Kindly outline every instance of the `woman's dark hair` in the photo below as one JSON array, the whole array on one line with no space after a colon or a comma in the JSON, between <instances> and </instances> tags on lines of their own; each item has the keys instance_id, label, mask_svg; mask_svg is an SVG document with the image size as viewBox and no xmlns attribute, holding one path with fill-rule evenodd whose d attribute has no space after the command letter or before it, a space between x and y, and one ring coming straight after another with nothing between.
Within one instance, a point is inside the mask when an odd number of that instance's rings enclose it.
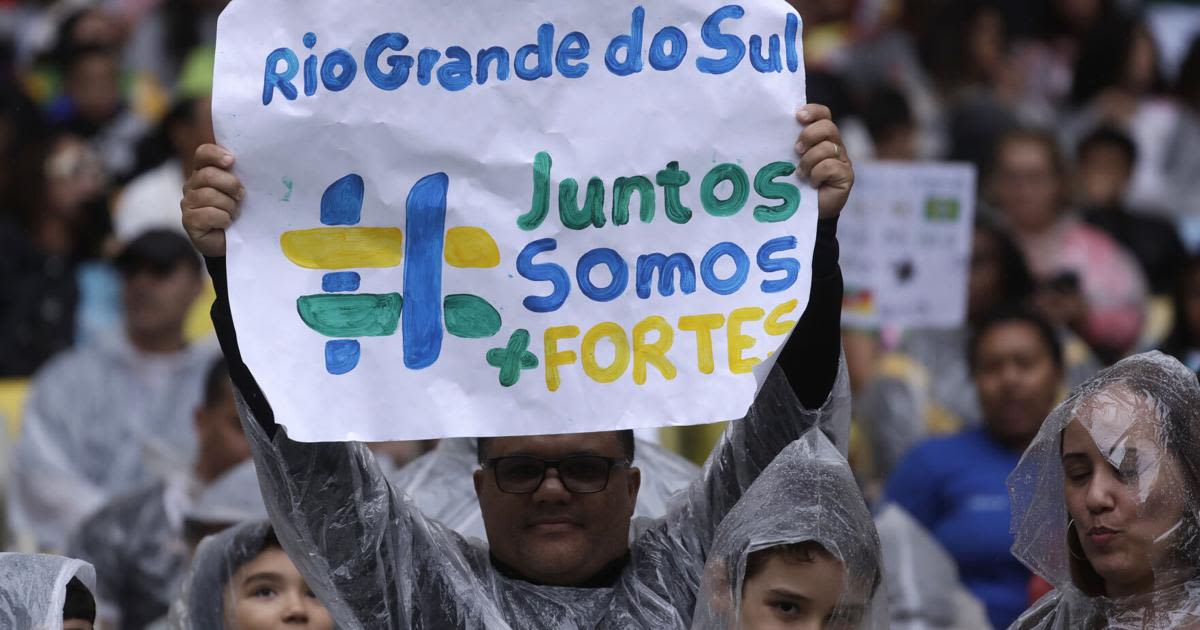
<instances>
[{"instance_id":1,"label":"woman's dark hair","mask_svg":"<svg viewBox=\"0 0 1200 630\"><path fill-rule=\"evenodd\" d=\"M1137 146L1133 139L1125 132L1112 126L1102 125L1092 131L1081 140L1076 151L1076 159L1077 163L1082 161L1088 153L1097 148L1106 147L1116 148L1124 157L1130 170L1134 168L1137 163L1139 155Z\"/></svg>"},{"instance_id":2,"label":"woman's dark hair","mask_svg":"<svg viewBox=\"0 0 1200 630\"><path fill-rule=\"evenodd\" d=\"M1105 20L1094 28L1083 41L1076 62L1069 103L1077 107L1086 105L1102 92L1121 83L1127 73L1131 55L1138 35L1148 34L1144 22L1127 18L1114 18ZM1156 64L1151 92L1162 93L1166 87L1161 68L1161 62L1156 56Z\"/></svg>"},{"instance_id":3,"label":"woman's dark hair","mask_svg":"<svg viewBox=\"0 0 1200 630\"><path fill-rule=\"evenodd\" d=\"M930 74L937 86L944 91L951 91L974 80L977 69L972 66L971 43L970 39L976 20L988 13L994 13L1004 20L1004 14L996 0L952 0L931 11L922 37L918 39L918 57L921 64ZM1007 22L1004 35L1008 36Z\"/></svg>"},{"instance_id":4,"label":"woman's dark hair","mask_svg":"<svg viewBox=\"0 0 1200 630\"><path fill-rule=\"evenodd\" d=\"M972 329L967 350L969 367L973 374L976 370L980 347L985 336L997 327L1010 324L1025 324L1034 329L1055 365L1060 371L1064 369L1065 363L1062 345L1052 325L1026 306L1013 306L1001 308L983 317Z\"/></svg>"},{"instance_id":5,"label":"woman's dark hair","mask_svg":"<svg viewBox=\"0 0 1200 630\"><path fill-rule=\"evenodd\" d=\"M1200 33L1193 40L1181 66L1175 85L1175 91L1178 97L1183 100L1185 104L1196 110L1200 110Z\"/></svg>"},{"instance_id":6,"label":"woman's dark hair","mask_svg":"<svg viewBox=\"0 0 1200 630\"><path fill-rule=\"evenodd\" d=\"M1023 253L1010 233L991 218L978 216L973 227L993 240L995 244L1003 278L1003 288L995 303L1008 306L1027 305L1034 295L1036 284ZM979 313L980 317L988 314Z\"/></svg>"},{"instance_id":7,"label":"woman's dark hair","mask_svg":"<svg viewBox=\"0 0 1200 630\"><path fill-rule=\"evenodd\" d=\"M1174 324L1171 332L1161 346L1161 351L1183 361L1188 351L1200 344L1200 338L1193 335L1190 329L1186 309L1186 304L1193 279L1200 270L1200 255L1193 255L1187 261L1179 272L1174 295Z\"/></svg>"},{"instance_id":8,"label":"woman's dark hair","mask_svg":"<svg viewBox=\"0 0 1200 630\"><path fill-rule=\"evenodd\" d=\"M76 576L67 584L65 601L63 611L63 621L74 620L85 620L90 623L95 623L96 613L96 604L92 593Z\"/></svg>"}]
</instances>

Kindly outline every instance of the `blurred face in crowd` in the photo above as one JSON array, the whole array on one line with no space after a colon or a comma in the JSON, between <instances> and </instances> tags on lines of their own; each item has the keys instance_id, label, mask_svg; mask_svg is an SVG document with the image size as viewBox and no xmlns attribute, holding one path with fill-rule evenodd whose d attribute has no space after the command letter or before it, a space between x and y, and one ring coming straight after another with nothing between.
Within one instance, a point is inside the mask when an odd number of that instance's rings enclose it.
<instances>
[{"instance_id":1,"label":"blurred face in crowd","mask_svg":"<svg viewBox=\"0 0 1200 630\"><path fill-rule=\"evenodd\" d=\"M1122 202L1127 190L1132 173L1132 168L1127 155L1120 147L1110 144L1097 144L1084 152L1080 157L1077 168L1077 176L1080 201L1085 207L1102 208L1109 208L1117 206Z\"/></svg>"},{"instance_id":2,"label":"blurred face in crowd","mask_svg":"<svg viewBox=\"0 0 1200 630\"><path fill-rule=\"evenodd\" d=\"M170 133L172 145L178 159L186 164L190 163L197 149L204 144L214 144L215 142L211 112L211 97L195 98L189 120L176 125L172 128Z\"/></svg>"},{"instance_id":3,"label":"blurred face in crowd","mask_svg":"<svg viewBox=\"0 0 1200 630\"><path fill-rule=\"evenodd\" d=\"M66 88L69 95L77 110L79 116L84 120L94 124L100 124L112 118L118 111L121 101L119 84L120 72L119 61L115 55L104 52L96 52L85 56L74 63L71 70Z\"/></svg>"},{"instance_id":4,"label":"blurred face in crowd","mask_svg":"<svg viewBox=\"0 0 1200 630\"><path fill-rule=\"evenodd\" d=\"M528 460L512 460L503 466L496 458L519 456L555 461L572 456L597 456L623 461L629 456L622 445L619 431L587 434L492 438L485 445L488 464L474 474L474 482L492 554L499 562L517 572L525 579L536 583L561 586L581 586L627 554L630 522L633 514L640 482L640 471L625 464L613 466L605 478L603 467L563 467L565 471L546 468L541 483L530 493L515 494L500 488L525 490L536 484L539 465ZM587 493L573 492L564 485L564 477L574 488L590 490L603 485L603 490Z\"/></svg>"},{"instance_id":5,"label":"blurred face in crowd","mask_svg":"<svg viewBox=\"0 0 1200 630\"><path fill-rule=\"evenodd\" d=\"M1103 8L1103 0L1055 0L1054 4L1058 15L1071 30L1080 34L1097 21L1102 16Z\"/></svg>"},{"instance_id":6,"label":"blurred face in crowd","mask_svg":"<svg viewBox=\"0 0 1200 630\"><path fill-rule=\"evenodd\" d=\"M135 342L141 339L155 339L181 335L190 308L202 290L202 279L199 270L181 261L168 268L163 269L150 265L142 265L124 272L122 286L127 330Z\"/></svg>"},{"instance_id":7,"label":"blurred face in crowd","mask_svg":"<svg viewBox=\"0 0 1200 630\"><path fill-rule=\"evenodd\" d=\"M856 627L866 608L869 588L864 586L857 592L847 592L845 572L842 562L823 548L815 545L805 545L799 552L776 553L774 548L755 553L768 555L766 561L748 562L755 569L747 575L743 585L739 630L819 630Z\"/></svg>"},{"instance_id":8,"label":"blurred face in crowd","mask_svg":"<svg viewBox=\"0 0 1200 630\"><path fill-rule=\"evenodd\" d=\"M1172 543L1178 544L1173 534L1183 525L1186 487L1178 460L1155 438L1162 425L1153 402L1117 384L1089 399L1063 433L1062 456L1065 501L1074 526L1072 532L1092 569L1102 578L1108 595L1115 597L1146 593L1178 576L1181 561L1172 555Z\"/></svg>"},{"instance_id":9,"label":"blurred face in crowd","mask_svg":"<svg viewBox=\"0 0 1200 630\"><path fill-rule=\"evenodd\" d=\"M979 74L979 79L992 80L1002 71L1007 55L1005 39L1006 25L1003 16L998 9L986 8L979 11L970 24L969 49L971 65Z\"/></svg>"},{"instance_id":10,"label":"blurred face in crowd","mask_svg":"<svg viewBox=\"0 0 1200 630\"><path fill-rule=\"evenodd\" d=\"M226 587L224 598L226 628L233 630L281 630L287 628L309 628L315 630L332 630L333 623L327 610L308 587L305 581L283 550L277 547L269 547L253 560L239 568Z\"/></svg>"},{"instance_id":11,"label":"blurred face in crowd","mask_svg":"<svg viewBox=\"0 0 1200 630\"><path fill-rule=\"evenodd\" d=\"M76 218L85 203L105 193L108 180L101 157L92 146L77 136L63 135L54 141L43 166L46 180L46 210L68 219Z\"/></svg>"},{"instance_id":12,"label":"blurred face in crowd","mask_svg":"<svg viewBox=\"0 0 1200 630\"><path fill-rule=\"evenodd\" d=\"M1150 33L1144 27L1140 27L1135 30L1126 65L1123 80L1124 87L1129 91L1135 94L1143 94L1152 89L1156 78L1157 58L1156 45Z\"/></svg>"},{"instance_id":13,"label":"blurred face in crowd","mask_svg":"<svg viewBox=\"0 0 1200 630\"><path fill-rule=\"evenodd\" d=\"M1034 437L1055 404L1058 397L1062 375L1053 357L1053 351L1049 348L1036 327L1030 323L1022 321L1001 322L985 332L978 342L974 367L974 378L983 413L985 426L992 437L1012 448L1024 449Z\"/></svg>"},{"instance_id":14,"label":"blurred face in crowd","mask_svg":"<svg viewBox=\"0 0 1200 630\"><path fill-rule=\"evenodd\" d=\"M198 449L197 465L199 476L205 481L212 481L241 462L251 457L250 448L237 413L232 387L227 381L219 399L202 404L196 411L195 417Z\"/></svg>"},{"instance_id":15,"label":"blurred face in crowd","mask_svg":"<svg viewBox=\"0 0 1200 630\"><path fill-rule=\"evenodd\" d=\"M1017 138L1003 142L998 151L992 180L990 184L992 196L995 203L1014 228L1020 232L1040 232L1053 226L1058 218L1062 187L1059 174L1056 170L1054 157L1043 143L1029 139Z\"/></svg>"}]
</instances>

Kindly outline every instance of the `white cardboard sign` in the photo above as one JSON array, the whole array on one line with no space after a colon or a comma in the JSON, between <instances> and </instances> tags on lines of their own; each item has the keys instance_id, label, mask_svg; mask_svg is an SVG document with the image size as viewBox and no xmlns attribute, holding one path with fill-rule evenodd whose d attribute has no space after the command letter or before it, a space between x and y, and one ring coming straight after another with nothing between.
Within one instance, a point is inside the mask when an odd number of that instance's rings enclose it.
<instances>
[{"instance_id":1,"label":"white cardboard sign","mask_svg":"<svg viewBox=\"0 0 1200 630\"><path fill-rule=\"evenodd\" d=\"M378 440L561 433L699 423L742 417L807 303L817 210L815 190L795 177L796 110L805 98L800 18L780 0L617 2L573 0L406 0L390 2L307 0L233 0L219 20L214 108L218 139L237 156L235 171L248 190L242 216L228 235L229 295L242 354L291 438L305 441Z\"/></svg>"},{"instance_id":2,"label":"white cardboard sign","mask_svg":"<svg viewBox=\"0 0 1200 630\"><path fill-rule=\"evenodd\" d=\"M904 327L955 328L965 322L967 289L976 201L976 173L974 165L946 163L857 163L855 187L839 222L839 237L845 285L843 324L849 327L872 329L885 325Z\"/></svg>"}]
</instances>

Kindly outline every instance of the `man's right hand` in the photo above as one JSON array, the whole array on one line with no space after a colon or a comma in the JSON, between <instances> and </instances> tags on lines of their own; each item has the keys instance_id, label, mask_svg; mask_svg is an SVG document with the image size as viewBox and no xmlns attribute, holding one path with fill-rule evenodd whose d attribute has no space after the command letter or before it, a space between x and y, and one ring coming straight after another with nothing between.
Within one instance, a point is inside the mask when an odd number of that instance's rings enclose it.
<instances>
[{"instance_id":1,"label":"man's right hand","mask_svg":"<svg viewBox=\"0 0 1200 630\"><path fill-rule=\"evenodd\" d=\"M205 257L213 258L225 256L226 249L225 231L241 213L239 203L245 198L246 190L231 170L234 162L233 154L218 145L206 144L197 149L195 160L195 170L184 186L181 204L183 225L195 248Z\"/></svg>"}]
</instances>

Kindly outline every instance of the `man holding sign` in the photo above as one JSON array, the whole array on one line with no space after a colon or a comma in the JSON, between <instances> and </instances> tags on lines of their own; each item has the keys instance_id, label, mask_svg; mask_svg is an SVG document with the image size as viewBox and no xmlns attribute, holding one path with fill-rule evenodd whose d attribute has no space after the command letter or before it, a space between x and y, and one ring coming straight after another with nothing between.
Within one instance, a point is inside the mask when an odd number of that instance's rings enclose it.
<instances>
[{"instance_id":1,"label":"man holding sign","mask_svg":"<svg viewBox=\"0 0 1200 630\"><path fill-rule=\"evenodd\" d=\"M707 548L721 519L774 457L807 429L844 420L847 401L830 395L838 373L841 290L835 223L853 185L853 170L827 108L811 105L800 109L799 164L788 164L784 98L803 99L802 69L789 58L799 41L798 18L779 3L756 2L744 7L669 7L683 27L654 27L671 44L655 50L645 9L634 7L629 33L612 38L604 76L552 72L526 79L533 57L552 58L554 22L538 27L538 43L518 49L517 73L541 98L522 100L514 85L439 67L440 89L430 83L437 56L392 54L393 83L380 76L381 48L404 53L409 40L402 32L379 35L365 48L370 84L354 84L355 46L328 53L319 81L287 46L269 49L294 29L251 37L262 100L241 97L245 74L233 20L247 4L235 2L222 18L221 39L234 42L218 53L218 136L229 148L202 146L182 204L185 228L207 260L219 294L212 314L237 387L266 499L281 540L341 627L588 628L689 627ZM329 440L454 436L466 431L481 435L475 485L491 546L464 539L429 520L392 489L365 446ZM714 420L742 414L755 401L744 421L733 423L705 471L667 518L630 529L641 473L634 467L631 428ZM740 157L697 145L697 130L624 103L631 85L681 77L689 41L724 51L700 53L680 85L714 91L703 107L749 106L724 122L752 174L762 206L744 211L751 187ZM344 90L367 103L399 90L425 108L473 97L491 109L480 124L506 121L523 133L472 135L461 118L446 127L434 116L372 125L360 102L336 93ZM368 173L338 178L319 196L294 186L280 134L300 113L332 124L306 125L308 142L329 148L321 157ZM438 306L441 259L454 268L515 268L472 286L489 297L455 293ZM522 17L470 3L448 2L428 10L472 34L471 22L512 23ZM403 294L352 294L368 277L345 268L397 267L403 259ZM422 158L372 165L372 138L393 122L407 134L403 149ZM404 230L332 227L358 224L365 201L404 207ZM551 112L508 119L512 109L568 106L584 102L614 118L589 117L590 132ZM308 281L278 260L308 269L337 269L320 280L324 294L273 300L279 286ZM480 354L450 352L441 333L460 337L463 347L504 330L509 341L485 352L491 380L478 380ZM307 338L287 336L297 312L302 325L327 337L323 367L294 360ZM286 204L311 197L326 227L297 233ZM647 253L633 270L615 248L634 234L672 254ZM575 30L560 41L557 58L585 67L587 36ZM715 225L726 238L694 265L688 241ZM747 357L757 338L741 325L762 320L763 338L782 336L764 359ZM326 127L352 133L363 123L362 155L348 157L346 140L319 136ZM565 321L591 322L609 301L622 304L588 329L577 352L562 348L583 331ZM689 368L666 340L677 331L694 332ZM574 283L561 267L536 257L556 250L579 259ZM762 282L749 284L745 244L767 240L757 253ZM560 169L579 174L596 169L581 207L577 180L559 178ZM700 185L687 186L699 155L716 162ZM632 175L613 179L612 213L602 203L613 164ZM484 223L488 229L445 231L452 218ZM780 253L812 247L812 268ZM562 8L563 24L582 24L586 9ZM734 308L721 300L751 286L741 299L766 301ZM386 188L392 171L403 188L366 195L367 182ZM521 163L532 177L488 179ZM641 191L636 222L629 216L631 196L617 189ZM450 46L445 55L468 65L466 47ZM640 67L644 31L654 69ZM504 47L469 46L501 61ZM695 93L662 92L662 99L697 100ZM780 318L809 301L797 324ZM548 282L549 296L515 282ZM654 224L654 198L661 194L665 216ZM290 319L270 319L278 303L291 309ZM769 41L747 32L780 25ZM671 160L654 177L650 164L664 154ZM771 364L781 353L792 384ZM549 149L507 154L508 144ZM801 293L780 305L771 293ZM500 322L511 318L527 326L510 331ZM309 32L302 43L314 51L318 36ZM642 316L622 327L623 310ZM385 351L402 324L394 356ZM641 388L657 373L659 390ZM648 144L637 134L659 127ZM446 171L418 177L434 163ZM586 150L614 162L588 161ZM546 381L523 377L541 368ZM485 167L468 161L482 151ZM401 391L392 407L378 404ZM404 85L412 68L419 84ZM589 273L603 263L609 275ZM806 183L787 181L794 170ZM283 180L286 193L268 189ZM370 389L385 376L387 389ZM712 343L723 332L726 348Z\"/></svg>"}]
</instances>

